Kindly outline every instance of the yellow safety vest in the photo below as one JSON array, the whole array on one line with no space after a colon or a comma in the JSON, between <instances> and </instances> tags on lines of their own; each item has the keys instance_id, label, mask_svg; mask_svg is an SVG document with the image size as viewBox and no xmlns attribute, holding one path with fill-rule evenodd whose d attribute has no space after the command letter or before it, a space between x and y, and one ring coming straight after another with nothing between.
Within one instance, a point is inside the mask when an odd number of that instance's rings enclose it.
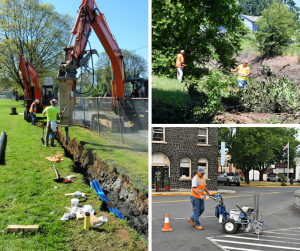
<instances>
[{"instance_id":1,"label":"yellow safety vest","mask_svg":"<svg viewBox=\"0 0 300 251\"><path fill-rule=\"evenodd\" d=\"M244 67L242 63L241 65L239 65L238 73L241 74L247 74L250 70L249 66L245 67ZM239 79L246 81L248 80L248 77L244 77L239 75L238 78Z\"/></svg>"},{"instance_id":2,"label":"yellow safety vest","mask_svg":"<svg viewBox=\"0 0 300 251\"><path fill-rule=\"evenodd\" d=\"M198 192L202 195L204 194L205 187L206 181L203 175L202 180L201 179L198 175L193 176L196 177L197 177L199 184L196 188ZM193 197L200 199L200 197L193 191L193 187L191 190L191 196L195 196Z\"/></svg>"}]
</instances>

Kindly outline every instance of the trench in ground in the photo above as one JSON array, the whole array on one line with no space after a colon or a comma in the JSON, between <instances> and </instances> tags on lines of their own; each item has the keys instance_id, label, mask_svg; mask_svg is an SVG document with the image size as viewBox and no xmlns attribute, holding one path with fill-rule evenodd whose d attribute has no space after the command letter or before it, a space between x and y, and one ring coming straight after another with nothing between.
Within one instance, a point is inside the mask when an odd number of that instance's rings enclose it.
<instances>
[{"instance_id":1,"label":"trench in ground","mask_svg":"<svg viewBox=\"0 0 300 251\"><path fill-rule=\"evenodd\" d=\"M133 188L132 181L127 174L120 174L119 170L123 167L113 163L115 160L105 160L108 162L112 162L111 165L114 168L110 168L107 163L103 162L96 154L85 150L83 142L78 142L74 139L70 139L68 145L65 144L64 136L61 130L59 128L56 133L56 138L62 145L65 152L65 156L71 158L75 163L74 172L83 174L86 184L90 186L90 181L97 180L108 199L110 202L103 202L101 210L109 212L108 208L117 208L124 217L130 227L134 229L146 239L148 238L148 193Z\"/></svg>"}]
</instances>

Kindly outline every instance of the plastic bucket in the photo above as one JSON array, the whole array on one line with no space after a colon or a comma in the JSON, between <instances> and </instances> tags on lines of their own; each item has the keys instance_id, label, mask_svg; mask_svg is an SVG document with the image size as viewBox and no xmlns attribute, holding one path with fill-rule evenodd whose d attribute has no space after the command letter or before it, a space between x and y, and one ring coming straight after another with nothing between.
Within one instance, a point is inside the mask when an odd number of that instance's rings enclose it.
<instances>
[{"instance_id":1,"label":"plastic bucket","mask_svg":"<svg viewBox=\"0 0 300 251\"><path fill-rule=\"evenodd\" d=\"M240 215L239 211L235 210L230 210L229 215L230 213L230 219L233 219L234 221L238 221L240 217Z\"/></svg>"},{"instance_id":2,"label":"plastic bucket","mask_svg":"<svg viewBox=\"0 0 300 251\"><path fill-rule=\"evenodd\" d=\"M79 201L80 200L76 198L72 198L74 199L71 199L71 206L74 207L78 207Z\"/></svg>"}]
</instances>

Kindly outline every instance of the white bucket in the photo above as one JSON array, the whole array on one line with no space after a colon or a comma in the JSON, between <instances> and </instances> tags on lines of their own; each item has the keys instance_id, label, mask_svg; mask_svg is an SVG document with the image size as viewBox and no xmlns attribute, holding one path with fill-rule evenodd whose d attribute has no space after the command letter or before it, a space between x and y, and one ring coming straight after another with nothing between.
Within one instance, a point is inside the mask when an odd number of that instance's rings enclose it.
<instances>
[{"instance_id":1,"label":"white bucket","mask_svg":"<svg viewBox=\"0 0 300 251\"><path fill-rule=\"evenodd\" d=\"M74 199L71 199L71 206L74 207L78 207L79 201L80 200L76 198L72 198Z\"/></svg>"},{"instance_id":2,"label":"white bucket","mask_svg":"<svg viewBox=\"0 0 300 251\"><path fill-rule=\"evenodd\" d=\"M240 217L240 215L239 211L235 210L230 210L229 214L230 212L230 219L233 219L234 221L238 221Z\"/></svg>"}]
</instances>

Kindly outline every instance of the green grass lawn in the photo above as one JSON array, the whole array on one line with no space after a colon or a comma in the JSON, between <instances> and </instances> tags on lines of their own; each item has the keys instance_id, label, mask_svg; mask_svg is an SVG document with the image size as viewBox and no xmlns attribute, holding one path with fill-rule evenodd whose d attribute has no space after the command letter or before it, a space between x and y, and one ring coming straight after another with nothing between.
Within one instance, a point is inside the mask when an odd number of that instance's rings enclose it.
<instances>
[{"instance_id":1,"label":"green grass lawn","mask_svg":"<svg viewBox=\"0 0 300 251\"><path fill-rule=\"evenodd\" d=\"M11 107L16 107L19 113L23 113L22 101L0 100L0 133L4 131L7 135L7 142L5 152L5 162L0 164L0 182L1 186L0 193L0 250L112 250L147 250L147 244L141 240L134 230L130 229L124 220L118 220L112 215L101 211L101 201L92 188L86 185L81 174L76 174L76 178L73 183L65 186L54 182L55 175L52 162L47 161L46 157L63 154L64 150L59 146L55 148L45 147L41 144L42 129L25 121L21 115L8 115ZM75 127L69 130L71 136L86 142L97 142L97 146L93 143L86 146L102 155L104 159L115 159L116 163L126 168L131 165L129 172L136 172L142 176L147 176L147 154L145 150L137 151L133 146L120 144L116 139L109 140L108 136L103 139L96 138L95 133ZM87 231L83 231L83 221L72 220L65 222L59 220L67 211L64 207L70 207L71 197L66 197L64 193L70 193L80 191L87 193L88 199L84 204L92 205L98 217L102 215L109 218L109 222L98 228ZM39 231L35 233L6 234L7 225L39 225ZM64 161L55 164L62 178L75 173L73 171L74 164L71 159L64 157ZM127 159L131 159L130 164L126 165ZM53 186L61 186L57 190ZM126 154L135 157L125 157ZM122 147L126 148L123 153Z\"/></svg>"}]
</instances>

